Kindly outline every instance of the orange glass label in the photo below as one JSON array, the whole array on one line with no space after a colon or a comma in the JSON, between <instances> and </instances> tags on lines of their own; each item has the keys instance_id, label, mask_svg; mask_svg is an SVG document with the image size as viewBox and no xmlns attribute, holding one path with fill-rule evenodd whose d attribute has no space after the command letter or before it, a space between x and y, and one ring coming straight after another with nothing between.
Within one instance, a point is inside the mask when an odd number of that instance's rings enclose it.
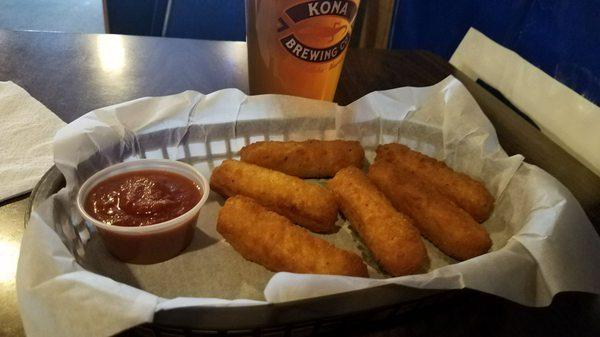
<instances>
[{"instance_id":1,"label":"orange glass label","mask_svg":"<svg viewBox=\"0 0 600 337\"><path fill-rule=\"evenodd\" d=\"M301 60L312 62L328 62L340 56L347 46L350 40L350 26L356 15L357 7L354 2L345 0L335 1L320 0L300 3L284 11L292 23L291 27L287 22L290 22L281 16L279 20L280 25L278 32L287 34L280 41L286 50ZM327 20L319 20L323 16L328 16ZM338 20L331 20L331 16L338 17Z\"/></svg>"},{"instance_id":2,"label":"orange glass label","mask_svg":"<svg viewBox=\"0 0 600 337\"><path fill-rule=\"evenodd\" d=\"M251 93L281 93L320 99L332 100L336 88L345 54L349 45L352 31L352 25L357 13L359 0L277 0L247 0L247 27L250 85Z\"/></svg>"}]
</instances>

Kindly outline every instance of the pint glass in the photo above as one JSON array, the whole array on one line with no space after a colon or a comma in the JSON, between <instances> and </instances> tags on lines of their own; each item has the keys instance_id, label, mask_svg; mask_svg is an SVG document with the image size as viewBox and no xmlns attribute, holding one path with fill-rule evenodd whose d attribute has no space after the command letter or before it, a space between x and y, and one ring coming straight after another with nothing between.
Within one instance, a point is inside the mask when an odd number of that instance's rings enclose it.
<instances>
[{"instance_id":1,"label":"pint glass","mask_svg":"<svg viewBox=\"0 0 600 337\"><path fill-rule=\"evenodd\" d=\"M346 52L349 45L352 27L359 5L359 0L246 0L246 16L250 94L279 93L331 101L334 96Z\"/></svg>"}]
</instances>

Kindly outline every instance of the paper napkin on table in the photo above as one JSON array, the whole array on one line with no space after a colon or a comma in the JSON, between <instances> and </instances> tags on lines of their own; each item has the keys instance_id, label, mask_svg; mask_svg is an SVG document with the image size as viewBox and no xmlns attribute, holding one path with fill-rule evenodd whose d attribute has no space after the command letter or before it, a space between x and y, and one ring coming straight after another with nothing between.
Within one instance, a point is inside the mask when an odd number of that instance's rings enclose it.
<instances>
[{"instance_id":1,"label":"paper napkin on table","mask_svg":"<svg viewBox=\"0 0 600 337\"><path fill-rule=\"evenodd\" d=\"M514 105L532 119L542 132L600 177L600 134L597 129L600 124L600 107L544 72L513 51L500 45L474 28L470 28L451 58L450 63L475 81L481 79L499 91ZM591 78L597 78L597 74L590 74Z\"/></svg>"},{"instance_id":2,"label":"paper napkin on table","mask_svg":"<svg viewBox=\"0 0 600 337\"><path fill-rule=\"evenodd\" d=\"M0 82L0 202L30 191L35 184L41 177L53 164L52 141L55 133L66 124L62 120L29 94L22 88L12 82Z\"/></svg>"}]
</instances>

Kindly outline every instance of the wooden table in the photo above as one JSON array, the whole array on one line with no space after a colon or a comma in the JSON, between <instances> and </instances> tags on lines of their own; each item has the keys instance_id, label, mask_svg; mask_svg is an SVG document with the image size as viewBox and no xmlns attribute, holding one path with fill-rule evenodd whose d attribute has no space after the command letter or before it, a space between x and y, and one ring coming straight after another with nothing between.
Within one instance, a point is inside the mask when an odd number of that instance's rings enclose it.
<instances>
[{"instance_id":1,"label":"wooden table","mask_svg":"<svg viewBox=\"0 0 600 337\"><path fill-rule=\"evenodd\" d=\"M206 93L233 86L247 92L246 45L239 42L223 42L112 35L89 35L0 31L0 81L14 81L68 123L92 109L140 97L167 95L190 89ZM578 199L598 230L600 223L600 179L490 94L436 55L421 51L351 50L348 55L335 101L345 105L369 92L403 86L429 86L452 74L466 85L496 128L503 147L509 154L522 153L527 161L545 169L566 185ZM529 308L492 296L470 291L462 291L439 306L428 307L411 312L401 319L377 324L353 326L335 334L353 336L443 336L484 335L513 336L600 336L600 301L597 296L586 294L559 294L549 308ZM23 335L18 317L13 279L0 284L0 335ZM18 243L22 234L22 220L27 200L22 198L0 204L0 239Z\"/></svg>"}]
</instances>

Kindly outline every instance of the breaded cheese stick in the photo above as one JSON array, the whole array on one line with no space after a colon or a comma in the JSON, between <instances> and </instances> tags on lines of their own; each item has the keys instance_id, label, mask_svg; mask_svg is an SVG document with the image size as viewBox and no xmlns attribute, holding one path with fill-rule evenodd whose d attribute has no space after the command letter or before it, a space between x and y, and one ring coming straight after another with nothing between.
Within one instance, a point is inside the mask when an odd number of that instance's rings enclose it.
<instances>
[{"instance_id":1,"label":"breaded cheese stick","mask_svg":"<svg viewBox=\"0 0 600 337\"><path fill-rule=\"evenodd\" d=\"M306 182L299 178L255 165L235 160L225 160L221 165L213 170L210 182L211 189L226 197L230 197L239 194L251 197L261 204L288 218L297 224L305 227L312 231L322 233L332 233L338 229L335 225L338 209L334 196L330 191L318 185Z\"/></svg>"},{"instance_id":2,"label":"breaded cheese stick","mask_svg":"<svg viewBox=\"0 0 600 337\"><path fill-rule=\"evenodd\" d=\"M325 240L310 235L307 230L295 225L288 219L262 206L253 199L239 195L228 199L219 213L217 224L217 230L234 249L246 259L257 263L274 272L284 271L299 273L327 274L368 277L367 268L359 256L351 252L337 248Z\"/></svg>"},{"instance_id":3,"label":"breaded cheese stick","mask_svg":"<svg viewBox=\"0 0 600 337\"><path fill-rule=\"evenodd\" d=\"M490 248L492 243L488 234L484 227L476 221L466 212L437 191L426 184L410 171L397 167L387 161L379 160L370 166L368 176L386 196L397 210L410 216L421 233L446 254L458 260L465 260L486 253Z\"/></svg>"},{"instance_id":4,"label":"breaded cheese stick","mask_svg":"<svg viewBox=\"0 0 600 337\"><path fill-rule=\"evenodd\" d=\"M477 181L463 173L456 172L450 168L444 163L420 153L400 144L387 144L378 146L376 151L377 155L375 161L383 159L412 172L420 178L425 181L466 211L478 222L483 222L489 217L493 209L494 203L494 199L481 182Z\"/></svg>"},{"instance_id":5,"label":"breaded cheese stick","mask_svg":"<svg viewBox=\"0 0 600 337\"><path fill-rule=\"evenodd\" d=\"M348 166L362 167L364 159L364 151L359 142L355 141L334 140L330 141L311 140L301 142L291 141L261 141L243 147L240 152L241 160L247 162L303 178L322 178L333 177L339 170Z\"/></svg>"},{"instance_id":6,"label":"breaded cheese stick","mask_svg":"<svg viewBox=\"0 0 600 337\"><path fill-rule=\"evenodd\" d=\"M396 211L387 199L367 177L362 171L354 167L348 167L339 171L334 178L328 181L327 187L333 191L343 213L357 232L382 268L391 275L398 276L416 273L422 270L428 260L427 252L419 232L412 224L412 220L403 214Z\"/></svg>"}]
</instances>

